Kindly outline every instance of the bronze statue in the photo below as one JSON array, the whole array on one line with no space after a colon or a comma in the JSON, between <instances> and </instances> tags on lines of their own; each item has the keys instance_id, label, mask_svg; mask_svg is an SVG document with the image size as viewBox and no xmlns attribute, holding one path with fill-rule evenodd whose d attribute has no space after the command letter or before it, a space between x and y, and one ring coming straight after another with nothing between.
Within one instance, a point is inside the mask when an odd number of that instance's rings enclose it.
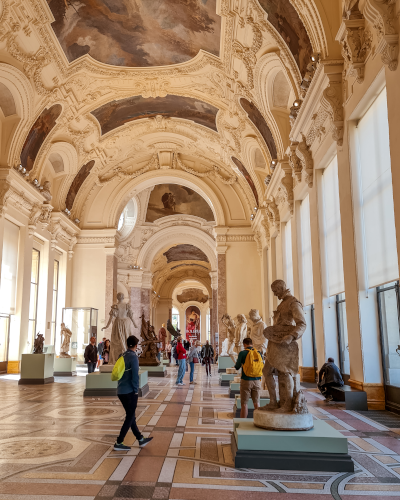
<instances>
[{"instance_id":1,"label":"bronze statue","mask_svg":"<svg viewBox=\"0 0 400 500\"><path fill-rule=\"evenodd\" d=\"M33 354L43 354L44 337L42 334L38 333L37 336L34 341Z\"/></svg>"}]
</instances>

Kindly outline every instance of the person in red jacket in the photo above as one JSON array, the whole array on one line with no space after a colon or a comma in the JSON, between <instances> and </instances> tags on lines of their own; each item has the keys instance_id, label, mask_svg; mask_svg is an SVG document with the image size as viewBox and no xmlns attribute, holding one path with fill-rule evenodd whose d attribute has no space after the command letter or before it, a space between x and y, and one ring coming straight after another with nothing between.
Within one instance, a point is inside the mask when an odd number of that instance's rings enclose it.
<instances>
[{"instance_id":1,"label":"person in red jacket","mask_svg":"<svg viewBox=\"0 0 400 500\"><path fill-rule=\"evenodd\" d=\"M176 383L176 385L181 386L186 385L183 383L183 379L186 369L186 350L182 344L182 338L180 337L179 336L176 348L176 352L178 353L178 373Z\"/></svg>"}]
</instances>

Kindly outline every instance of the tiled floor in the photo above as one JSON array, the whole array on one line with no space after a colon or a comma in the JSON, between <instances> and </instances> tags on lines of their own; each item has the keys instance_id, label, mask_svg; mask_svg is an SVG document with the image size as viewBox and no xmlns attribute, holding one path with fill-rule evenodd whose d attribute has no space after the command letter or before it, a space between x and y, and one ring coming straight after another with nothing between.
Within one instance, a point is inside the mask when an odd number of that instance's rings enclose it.
<instances>
[{"instance_id":1,"label":"tiled floor","mask_svg":"<svg viewBox=\"0 0 400 500\"><path fill-rule=\"evenodd\" d=\"M333 498L337 500L372 500L387 497L400 499L400 425L396 428L396 417L388 413L374 412L361 414L344 410L341 404L327 403L314 389L304 388L310 410L315 418L324 420L348 438L350 452L356 464L356 473L314 473L237 469L233 468L230 440L233 400L228 398L228 387L219 387L216 369L212 378L206 378L203 367L197 366L195 389L189 387L186 375L184 387L174 387L176 368L168 368L168 378L150 378L150 394L139 402L138 423L144 434L155 438L145 449L139 450L131 433L125 442L134 446L128 453L114 452L112 448L123 418L123 411L117 398L82 398L85 377L56 378L56 383L43 386L17 386L17 376L0 376L0 392L2 404L0 411L0 500L76 500L147 499L210 500L210 495L217 500L301 500Z\"/></svg>"}]
</instances>

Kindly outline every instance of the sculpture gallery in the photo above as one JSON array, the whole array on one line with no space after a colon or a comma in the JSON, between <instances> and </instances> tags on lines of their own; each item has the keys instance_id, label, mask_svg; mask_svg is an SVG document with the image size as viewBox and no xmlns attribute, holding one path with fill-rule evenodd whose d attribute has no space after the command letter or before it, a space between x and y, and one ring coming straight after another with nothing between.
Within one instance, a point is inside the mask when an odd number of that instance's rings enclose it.
<instances>
[{"instance_id":1,"label":"sculpture gallery","mask_svg":"<svg viewBox=\"0 0 400 500\"><path fill-rule=\"evenodd\" d=\"M264 335L268 342L265 363L263 372L270 397L270 402L262 408L254 411L254 425L268 429L281 430L307 430L313 427L313 418L309 413L304 395L300 389L299 366L299 349L297 341L301 338L306 328L306 323L302 305L290 292L283 280L276 280L271 284L271 289L274 294L281 302L274 313L272 326L265 328ZM278 401L275 381L273 373L274 369L278 372L279 398Z\"/></svg>"}]
</instances>

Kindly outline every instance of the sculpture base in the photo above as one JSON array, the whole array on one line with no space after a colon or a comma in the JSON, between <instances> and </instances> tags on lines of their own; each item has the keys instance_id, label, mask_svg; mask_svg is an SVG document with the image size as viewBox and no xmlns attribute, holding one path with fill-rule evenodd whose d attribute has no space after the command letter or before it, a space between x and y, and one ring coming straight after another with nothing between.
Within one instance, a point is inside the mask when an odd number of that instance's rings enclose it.
<instances>
[{"instance_id":1,"label":"sculpture base","mask_svg":"<svg viewBox=\"0 0 400 500\"><path fill-rule=\"evenodd\" d=\"M147 371L148 375L148 376L155 377L166 377L167 373L165 365L160 365L156 366L152 365L140 365L140 370L143 371Z\"/></svg>"},{"instance_id":2,"label":"sculpture base","mask_svg":"<svg viewBox=\"0 0 400 500\"><path fill-rule=\"evenodd\" d=\"M45 384L54 382L54 354L22 354L21 361L21 377L18 383L19 385L28 384Z\"/></svg>"},{"instance_id":3,"label":"sculpture base","mask_svg":"<svg viewBox=\"0 0 400 500\"><path fill-rule=\"evenodd\" d=\"M139 356L139 366L159 366L162 364L157 360L159 359L154 359L140 358Z\"/></svg>"},{"instance_id":4,"label":"sculpture base","mask_svg":"<svg viewBox=\"0 0 400 500\"><path fill-rule=\"evenodd\" d=\"M230 398L235 398L235 396L240 394L240 382L238 383L234 381L232 382L230 382L230 386L229 395Z\"/></svg>"},{"instance_id":5,"label":"sculpture base","mask_svg":"<svg viewBox=\"0 0 400 500\"><path fill-rule=\"evenodd\" d=\"M233 407L234 418L240 418L241 410L241 400L240 395L236 396L235 397L235 404ZM253 400L249 399L248 404L248 414L247 419L253 418L254 408ZM261 397L260 400L260 406L266 405L270 402L269 398L265 398Z\"/></svg>"},{"instance_id":6,"label":"sculpture base","mask_svg":"<svg viewBox=\"0 0 400 500\"><path fill-rule=\"evenodd\" d=\"M235 375L233 374L224 373L220 373L219 378L219 385L222 386L229 386L230 382L234 379Z\"/></svg>"},{"instance_id":7,"label":"sculpture base","mask_svg":"<svg viewBox=\"0 0 400 500\"><path fill-rule=\"evenodd\" d=\"M226 368L226 373L229 374L237 375L237 370L234 368Z\"/></svg>"},{"instance_id":8,"label":"sculpture base","mask_svg":"<svg viewBox=\"0 0 400 500\"><path fill-rule=\"evenodd\" d=\"M219 356L218 359L218 373L225 372L226 372L226 368L232 368L234 365L234 363L232 359L228 356Z\"/></svg>"},{"instance_id":9,"label":"sculpture base","mask_svg":"<svg viewBox=\"0 0 400 500\"><path fill-rule=\"evenodd\" d=\"M105 365L101 365L99 368L100 373L111 373L114 367L114 365L110 365L109 364Z\"/></svg>"},{"instance_id":10,"label":"sculpture base","mask_svg":"<svg viewBox=\"0 0 400 500\"><path fill-rule=\"evenodd\" d=\"M110 373L102 373L96 372L91 374L86 374L86 387L83 396L86 397L117 397L117 391L118 381L112 381ZM146 371L139 370L139 392L138 390L139 397L144 397L149 393L148 378L148 372ZM109 365L113 368L114 365Z\"/></svg>"},{"instance_id":11,"label":"sculpture base","mask_svg":"<svg viewBox=\"0 0 400 500\"><path fill-rule=\"evenodd\" d=\"M54 376L77 376L76 367L76 357L61 357L61 354L60 357L54 359Z\"/></svg>"},{"instance_id":12,"label":"sculpture base","mask_svg":"<svg viewBox=\"0 0 400 500\"><path fill-rule=\"evenodd\" d=\"M312 429L314 425L313 417L310 413L300 414L289 412L291 413L278 413L275 411L268 411L259 409L254 411L253 415L254 421L254 425L263 429L281 431L306 431Z\"/></svg>"}]
</instances>

